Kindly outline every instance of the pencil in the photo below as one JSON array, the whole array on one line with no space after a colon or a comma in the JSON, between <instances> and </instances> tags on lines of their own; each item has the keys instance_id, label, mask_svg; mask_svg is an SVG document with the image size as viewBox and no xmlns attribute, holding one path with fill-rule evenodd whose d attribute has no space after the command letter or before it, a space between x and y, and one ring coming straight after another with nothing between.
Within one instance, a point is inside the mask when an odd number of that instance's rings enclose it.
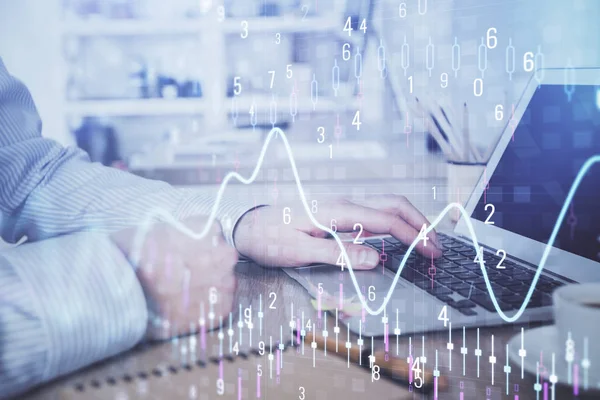
<instances>
[{"instance_id":1,"label":"pencil","mask_svg":"<svg viewBox=\"0 0 600 400\"><path fill-rule=\"evenodd\" d=\"M469 121L468 109L465 101L463 109L463 161L468 162L470 161L470 139L469 124L468 119Z\"/></svg>"},{"instance_id":2,"label":"pencil","mask_svg":"<svg viewBox=\"0 0 600 400\"><path fill-rule=\"evenodd\" d=\"M423 107L417 98L415 98L418 108L422 111L424 115L427 114L429 115L429 119L434 123L428 123L429 132L434 138L442 150L447 156L451 158L457 155L454 150L450 145L447 140L444 139L443 135L440 131L438 127L437 119L429 112Z\"/></svg>"},{"instance_id":3,"label":"pencil","mask_svg":"<svg viewBox=\"0 0 600 400\"><path fill-rule=\"evenodd\" d=\"M460 152L460 145L459 141L455 136L455 129L452 124L449 116L445 109L441 105L435 104L438 106L433 108L431 111L433 115L438 115L439 125L440 130L445 133L448 141L450 145L455 153Z\"/></svg>"}]
</instances>

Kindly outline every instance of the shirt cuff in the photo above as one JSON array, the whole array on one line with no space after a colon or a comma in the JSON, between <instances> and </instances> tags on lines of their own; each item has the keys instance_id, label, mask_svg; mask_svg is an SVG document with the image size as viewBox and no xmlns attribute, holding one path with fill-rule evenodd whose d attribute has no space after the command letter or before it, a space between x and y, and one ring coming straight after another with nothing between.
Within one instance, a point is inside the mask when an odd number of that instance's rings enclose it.
<instances>
[{"instance_id":1,"label":"shirt cuff","mask_svg":"<svg viewBox=\"0 0 600 400\"><path fill-rule=\"evenodd\" d=\"M265 206L267 204L258 204L254 201L246 200L221 198L216 214L216 219L220 222L223 234L225 239L230 245L235 247L233 236L236 227L238 223L245 214L257 208ZM208 198L205 192L199 193L192 189L179 189L186 195L176 211L176 218L180 220L199 214L210 215L213 209L215 197Z\"/></svg>"},{"instance_id":2,"label":"shirt cuff","mask_svg":"<svg viewBox=\"0 0 600 400\"><path fill-rule=\"evenodd\" d=\"M32 337L31 347L35 347L40 339L44 340L44 359L34 360L46 364L34 384L52 379L131 348L142 338L147 328L148 317L145 298L140 284L133 270L122 253L105 234L83 232L76 234L63 236L21 246L2 253L0 267L9 268L17 275L32 304L33 312L28 318L39 321L43 331ZM10 347L10 337L4 344Z\"/></svg>"}]
</instances>

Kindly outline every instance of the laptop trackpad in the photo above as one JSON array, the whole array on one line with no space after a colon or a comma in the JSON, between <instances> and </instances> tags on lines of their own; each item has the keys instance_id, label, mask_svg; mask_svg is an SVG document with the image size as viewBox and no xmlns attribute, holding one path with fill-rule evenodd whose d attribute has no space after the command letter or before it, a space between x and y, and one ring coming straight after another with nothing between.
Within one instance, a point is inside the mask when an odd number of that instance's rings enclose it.
<instances>
[{"instance_id":1,"label":"laptop trackpad","mask_svg":"<svg viewBox=\"0 0 600 400\"><path fill-rule=\"evenodd\" d=\"M344 292L344 297L351 297L356 291L349 272L346 267L342 273L340 266L322 265L305 267L296 269L297 273L317 288L320 283L325 292L334 295L340 294L340 289ZM374 287L373 292L387 292L392 282L394 274L380 266L370 270L354 270L354 274L356 278L360 292L366 294L370 286ZM404 288L405 282L399 279L396 289Z\"/></svg>"}]
</instances>

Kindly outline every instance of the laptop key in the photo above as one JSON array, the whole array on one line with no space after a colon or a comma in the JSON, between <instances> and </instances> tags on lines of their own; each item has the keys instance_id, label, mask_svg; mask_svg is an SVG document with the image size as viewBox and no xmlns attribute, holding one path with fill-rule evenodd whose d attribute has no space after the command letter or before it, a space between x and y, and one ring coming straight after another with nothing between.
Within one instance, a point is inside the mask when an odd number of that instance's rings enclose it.
<instances>
[{"instance_id":1,"label":"laptop key","mask_svg":"<svg viewBox=\"0 0 600 400\"><path fill-rule=\"evenodd\" d=\"M424 289L429 293L435 295L448 295L453 293L453 291L442 285L438 284L436 285L434 284L433 288L430 286Z\"/></svg>"},{"instance_id":2,"label":"laptop key","mask_svg":"<svg viewBox=\"0 0 600 400\"><path fill-rule=\"evenodd\" d=\"M503 286L512 290L513 291L520 291L521 288L525 288L525 286L521 281L513 280L515 279L510 279L502 282L502 286Z\"/></svg>"},{"instance_id":3,"label":"laptop key","mask_svg":"<svg viewBox=\"0 0 600 400\"><path fill-rule=\"evenodd\" d=\"M458 290L457 291L460 295L468 299L470 294L472 296L474 295L481 294L485 294L484 292L474 287L473 288L469 287L468 289Z\"/></svg>"},{"instance_id":4,"label":"laptop key","mask_svg":"<svg viewBox=\"0 0 600 400\"><path fill-rule=\"evenodd\" d=\"M512 294L512 295L501 296L500 300L504 302L512 305L518 308L520 307L524 300L524 297L520 295L516 294Z\"/></svg>"},{"instance_id":5,"label":"laptop key","mask_svg":"<svg viewBox=\"0 0 600 400\"><path fill-rule=\"evenodd\" d=\"M461 308L472 308L476 307L476 304L470 300L464 299L465 300L453 301L453 302L448 305L450 305L454 308L460 309Z\"/></svg>"},{"instance_id":6,"label":"laptop key","mask_svg":"<svg viewBox=\"0 0 600 400\"><path fill-rule=\"evenodd\" d=\"M497 270L492 270L488 268L486 270L487 277L491 279L494 278L502 276Z\"/></svg>"},{"instance_id":7,"label":"laptop key","mask_svg":"<svg viewBox=\"0 0 600 400\"><path fill-rule=\"evenodd\" d=\"M453 266L455 267L449 267L444 270L449 273L454 275L466 272L470 272L466 269L458 266Z\"/></svg>"},{"instance_id":8,"label":"laptop key","mask_svg":"<svg viewBox=\"0 0 600 400\"><path fill-rule=\"evenodd\" d=\"M498 274L491 277L490 278L491 281L497 283L501 285L503 285L504 282L508 282L512 279L504 275Z\"/></svg>"},{"instance_id":9,"label":"laptop key","mask_svg":"<svg viewBox=\"0 0 600 400\"><path fill-rule=\"evenodd\" d=\"M491 287L494 292L495 293L499 292L503 290L508 290L501 286L492 282L490 284ZM487 285L485 282L483 282L475 284L475 287L479 289L479 290L486 291L488 290Z\"/></svg>"},{"instance_id":10,"label":"laptop key","mask_svg":"<svg viewBox=\"0 0 600 400\"><path fill-rule=\"evenodd\" d=\"M434 264L437 268L442 269L457 267L458 265L452 262L446 260L442 260L444 261L434 262Z\"/></svg>"},{"instance_id":11,"label":"laptop key","mask_svg":"<svg viewBox=\"0 0 600 400\"><path fill-rule=\"evenodd\" d=\"M478 295L472 296L470 300L474 302L478 305L491 312L496 312L496 308L488 295L484 294L485 295ZM498 301L498 305L500 306L500 309L504 311L513 309L514 307L501 301Z\"/></svg>"},{"instance_id":12,"label":"laptop key","mask_svg":"<svg viewBox=\"0 0 600 400\"><path fill-rule=\"evenodd\" d=\"M478 264L480 263L476 263L469 259L467 259L463 260L457 261L457 264L461 265L461 266L470 270L480 270L481 268L482 267Z\"/></svg>"},{"instance_id":13,"label":"laptop key","mask_svg":"<svg viewBox=\"0 0 600 400\"><path fill-rule=\"evenodd\" d=\"M455 251L459 252L473 250L473 248L474 247L463 244L462 245L461 247L454 248Z\"/></svg>"},{"instance_id":14,"label":"laptop key","mask_svg":"<svg viewBox=\"0 0 600 400\"><path fill-rule=\"evenodd\" d=\"M401 249L396 247L391 247L393 246L387 247L386 245L385 252L389 254L394 254L403 256L406 254L406 250L405 249Z\"/></svg>"},{"instance_id":15,"label":"laptop key","mask_svg":"<svg viewBox=\"0 0 600 400\"><path fill-rule=\"evenodd\" d=\"M464 272L462 273L454 274L456 277L462 280L473 279L477 278L478 276L472 272Z\"/></svg>"},{"instance_id":16,"label":"laptop key","mask_svg":"<svg viewBox=\"0 0 600 400\"><path fill-rule=\"evenodd\" d=\"M468 316L472 316L477 315L477 312L474 310L470 308L461 308L457 311L464 315Z\"/></svg>"},{"instance_id":17,"label":"laptop key","mask_svg":"<svg viewBox=\"0 0 600 400\"><path fill-rule=\"evenodd\" d=\"M459 279L448 275L448 277L438 278L437 277L436 281L444 285L452 284L457 283L461 283L463 282Z\"/></svg>"},{"instance_id":18,"label":"laptop key","mask_svg":"<svg viewBox=\"0 0 600 400\"><path fill-rule=\"evenodd\" d=\"M391 236L383 239L386 242L392 245L397 246L395 245L401 246L405 246L404 244L397 239Z\"/></svg>"},{"instance_id":19,"label":"laptop key","mask_svg":"<svg viewBox=\"0 0 600 400\"><path fill-rule=\"evenodd\" d=\"M470 290L471 286L469 283L467 283L460 281L460 283L454 283L446 284L446 286L455 291L459 291L464 290L468 292Z\"/></svg>"},{"instance_id":20,"label":"laptop key","mask_svg":"<svg viewBox=\"0 0 600 400\"><path fill-rule=\"evenodd\" d=\"M527 274L531 274L532 277L534 273L536 272L524 266L517 264L515 264L515 265L511 267L513 271L514 274L524 273Z\"/></svg>"},{"instance_id":21,"label":"laptop key","mask_svg":"<svg viewBox=\"0 0 600 400\"><path fill-rule=\"evenodd\" d=\"M447 304L449 304L454 301L452 299L452 298L447 295L443 294L439 294L435 296L441 301Z\"/></svg>"},{"instance_id":22,"label":"laptop key","mask_svg":"<svg viewBox=\"0 0 600 400\"><path fill-rule=\"evenodd\" d=\"M531 284L533 280L533 276L530 276L526 274L517 274L512 276L512 278L516 280L521 281L526 284L531 285Z\"/></svg>"},{"instance_id":23,"label":"laptop key","mask_svg":"<svg viewBox=\"0 0 600 400\"><path fill-rule=\"evenodd\" d=\"M433 275L433 278L437 280L442 279L449 278L453 278L453 276L447 272L442 269L440 269L436 267L435 272L435 274L430 274L428 270L428 275Z\"/></svg>"},{"instance_id":24,"label":"laptop key","mask_svg":"<svg viewBox=\"0 0 600 400\"><path fill-rule=\"evenodd\" d=\"M385 242L381 239L375 239L377 240L366 241L364 242L376 249L380 252L387 246L385 246Z\"/></svg>"},{"instance_id":25,"label":"laptop key","mask_svg":"<svg viewBox=\"0 0 600 400\"><path fill-rule=\"evenodd\" d=\"M444 255L443 258L449 261L460 261L465 259L465 257L461 255Z\"/></svg>"},{"instance_id":26,"label":"laptop key","mask_svg":"<svg viewBox=\"0 0 600 400\"><path fill-rule=\"evenodd\" d=\"M511 277L515 274L515 270L511 267L507 266L506 267L505 269L496 269L499 273L505 276Z\"/></svg>"},{"instance_id":27,"label":"laptop key","mask_svg":"<svg viewBox=\"0 0 600 400\"><path fill-rule=\"evenodd\" d=\"M475 250L471 249L470 250L466 250L460 251L460 254L467 258L472 259L476 256L476 254Z\"/></svg>"}]
</instances>

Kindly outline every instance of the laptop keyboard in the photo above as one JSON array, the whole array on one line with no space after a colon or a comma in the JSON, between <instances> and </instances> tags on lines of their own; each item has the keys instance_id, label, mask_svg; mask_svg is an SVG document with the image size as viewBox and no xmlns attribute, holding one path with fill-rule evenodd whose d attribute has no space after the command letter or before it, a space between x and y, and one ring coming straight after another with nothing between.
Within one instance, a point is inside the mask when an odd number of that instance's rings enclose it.
<instances>
[{"instance_id":1,"label":"laptop keyboard","mask_svg":"<svg viewBox=\"0 0 600 400\"><path fill-rule=\"evenodd\" d=\"M477 315L476 306L492 312L496 311L487 290L480 264L474 261L476 253L473 247L447 235L437 232L438 238L443 248L443 256L437 259L428 259L414 252L410 254L402 272L401 277L414 284L465 315ZM503 311L518 310L524 301L536 271L506 259L501 262L504 269L496 269L502 258L484 248L483 258L490 283L499 305ZM385 267L395 273L409 247L391 236L383 239L366 239L365 244L377 250ZM542 273L526 308L536 308L552 305L551 292L565 284Z\"/></svg>"}]
</instances>

